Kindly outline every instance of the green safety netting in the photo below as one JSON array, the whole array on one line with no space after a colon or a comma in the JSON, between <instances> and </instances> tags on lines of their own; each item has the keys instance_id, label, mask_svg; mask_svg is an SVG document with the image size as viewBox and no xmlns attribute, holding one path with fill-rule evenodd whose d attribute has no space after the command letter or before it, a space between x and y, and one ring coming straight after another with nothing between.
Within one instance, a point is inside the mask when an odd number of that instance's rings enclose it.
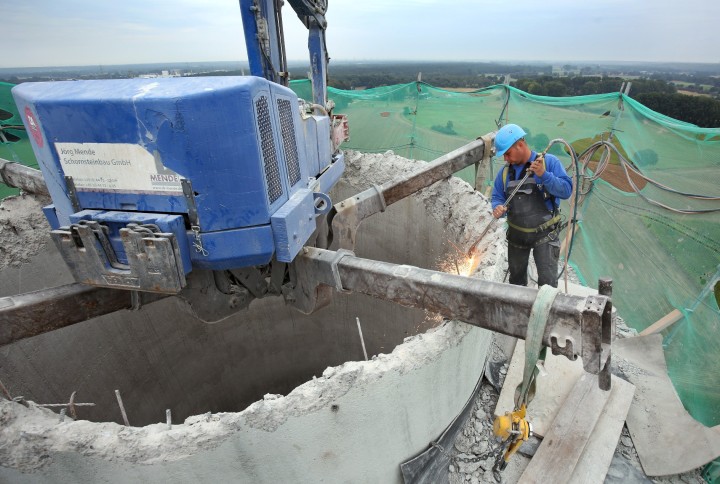
<instances>
[{"instance_id":1,"label":"green safety netting","mask_svg":"<svg viewBox=\"0 0 720 484\"><path fill-rule=\"evenodd\" d=\"M0 82L0 158L11 161L22 163L33 168L39 168L22 121L15 104L10 91L14 84ZM0 200L7 196L17 194L18 190L7 186L0 182Z\"/></svg>"},{"instance_id":2,"label":"green safety netting","mask_svg":"<svg viewBox=\"0 0 720 484\"><path fill-rule=\"evenodd\" d=\"M696 194L720 197L720 129L702 128L664 116L619 93L560 98L531 95L508 86L495 86L472 92L451 92L419 82L355 91L329 89L329 98L335 102L335 112L348 115L351 139L342 146L363 152L392 152L411 159L432 160L512 121L527 130L529 145L542 151L551 139L563 138L579 153L598 140L611 140L621 156L632 162L642 175L683 194L661 189L633 175L638 194L629 183L618 154L610 156L609 163L597 165L603 155L597 152L583 173L602 176L591 185L583 181L583 192L591 188L578 205L578 226L569 261L585 284L596 287L598 277L611 276L614 282L613 302L628 325L640 331L677 309L683 317L663 332L665 352L671 378L685 406L696 419L708 426L720 425L720 313L715 293L720 271L720 201L687 197ZM310 81L292 81L291 86L303 99L311 99ZM550 150L571 167L571 158L559 143ZM496 159L487 175L487 185L504 163ZM472 166L458 175L473 184L475 175ZM708 213L682 213L695 210L716 210ZM567 215L573 212L568 204L562 210Z\"/></svg>"}]
</instances>

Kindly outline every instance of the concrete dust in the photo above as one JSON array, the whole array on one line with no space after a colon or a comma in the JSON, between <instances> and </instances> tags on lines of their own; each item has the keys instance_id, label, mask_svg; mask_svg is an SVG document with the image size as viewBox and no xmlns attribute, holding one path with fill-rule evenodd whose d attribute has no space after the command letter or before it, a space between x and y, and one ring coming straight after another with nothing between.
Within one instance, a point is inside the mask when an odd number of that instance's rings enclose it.
<instances>
[{"instance_id":1,"label":"concrete dust","mask_svg":"<svg viewBox=\"0 0 720 484\"><path fill-rule=\"evenodd\" d=\"M5 198L0 204L0 270L9 266L16 267L27 261L41 251L48 239L47 234L50 229L49 225L42 211L42 207L50 202L47 198L26 194L19 195Z\"/></svg>"}]
</instances>

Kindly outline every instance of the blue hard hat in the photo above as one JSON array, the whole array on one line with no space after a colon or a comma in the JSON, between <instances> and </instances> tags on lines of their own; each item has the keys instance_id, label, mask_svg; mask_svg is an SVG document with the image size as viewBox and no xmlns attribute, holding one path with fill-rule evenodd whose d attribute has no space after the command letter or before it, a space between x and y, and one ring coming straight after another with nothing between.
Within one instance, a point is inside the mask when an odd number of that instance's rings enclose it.
<instances>
[{"instance_id":1,"label":"blue hard hat","mask_svg":"<svg viewBox=\"0 0 720 484\"><path fill-rule=\"evenodd\" d=\"M500 129L496 134L495 139L496 156L503 156L506 151L515 143L526 136L526 132L522 128L515 124L507 124Z\"/></svg>"}]
</instances>

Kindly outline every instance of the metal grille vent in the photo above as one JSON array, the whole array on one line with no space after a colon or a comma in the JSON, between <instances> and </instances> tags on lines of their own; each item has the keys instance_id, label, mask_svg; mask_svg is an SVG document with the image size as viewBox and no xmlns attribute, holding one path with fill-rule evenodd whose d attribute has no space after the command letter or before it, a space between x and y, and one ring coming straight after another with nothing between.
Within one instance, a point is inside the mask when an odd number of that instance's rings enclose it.
<instances>
[{"instance_id":1,"label":"metal grille vent","mask_svg":"<svg viewBox=\"0 0 720 484\"><path fill-rule=\"evenodd\" d=\"M279 112L282 137L290 184L292 186L299 182L301 177L299 160L297 148L297 143L295 135L294 122L292 110L292 105L290 101L285 99L278 99L277 102Z\"/></svg>"},{"instance_id":2,"label":"metal grille vent","mask_svg":"<svg viewBox=\"0 0 720 484\"><path fill-rule=\"evenodd\" d=\"M261 96L256 102L256 112L260 135L261 145L269 202L271 204L281 197L283 191L281 181L276 149L273 138L272 128L268 103L266 96Z\"/></svg>"}]
</instances>

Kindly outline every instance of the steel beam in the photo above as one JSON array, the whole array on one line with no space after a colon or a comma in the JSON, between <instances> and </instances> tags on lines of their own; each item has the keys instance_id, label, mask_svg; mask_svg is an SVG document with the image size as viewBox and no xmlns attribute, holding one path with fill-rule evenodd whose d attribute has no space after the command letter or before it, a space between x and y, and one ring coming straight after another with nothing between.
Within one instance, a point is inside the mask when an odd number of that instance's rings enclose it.
<instances>
[{"instance_id":1,"label":"steel beam","mask_svg":"<svg viewBox=\"0 0 720 484\"><path fill-rule=\"evenodd\" d=\"M102 288L75 283L19 295L0 298L0 346L72 325L99 316L123 309L130 309L132 305L131 291ZM142 293L143 303L148 303L166 296L146 293Z\"/></svg>"},{"instance_id":2,"label":"steel beam","mask_svg":"<svg viewBox=\"0 0 720 484\"><path fill-rule=\"evenodd\" d=\"M18 163L0 158L0 181L11 187L19 188L27 192L44 195L50 195L40 170L30 168Z\"/></svg>"},{"instance_id":3,"label":"steel beam","mask_svg":"<svg viewBox=\"0 0 720 484\"><path fill-rule=\"evenodd\" d=\"M430 162L423 169L386 183L381 186L382 191L386 204L390 205L415 193L439 181L447 178L457 172L482 160L485 154L485 143L481 138L467 144Z\"/></svg>"},{"instance_id":4,"label":"steel beam","mask_svg":"<svg viewBox=\"0 0 720 484\"><path fill-rule=\"evenodd\" d=\"M478 139L428 163L424 168L379 186L374 186L335 205L336 214L333 219L332 225L334 238L331 248L353 250L358 227L364 219L376 213L384 211L386 207L456 173L466 167L477 163L489 154L490 147L486 147L483 139Z\"/></svg>"},{"instance_id":5,"label":"steel beam","mask_svg":"<svg viewBox=\"0 0 720 484\"><path fill-rule=\"evenodd\" d=\"M531 309L537 296L537 289L488 281L408 266L360 258L347 251L334 252L315 248L305 248L296 260L298 286L295 292L295 299L292 304L305 312L313 312L318 283L344 291L358 292L377 298L395 302L404 306L420 308L473 325L522 339L526 336ZM553 303L542 343L551 349L554 354L561 354L573 360L581 355L585 371L600 375L601 388L609 388L610 352L612 320L609 297L600 295L583 297L559 293Z\"/></svg>"}]
</instances>

